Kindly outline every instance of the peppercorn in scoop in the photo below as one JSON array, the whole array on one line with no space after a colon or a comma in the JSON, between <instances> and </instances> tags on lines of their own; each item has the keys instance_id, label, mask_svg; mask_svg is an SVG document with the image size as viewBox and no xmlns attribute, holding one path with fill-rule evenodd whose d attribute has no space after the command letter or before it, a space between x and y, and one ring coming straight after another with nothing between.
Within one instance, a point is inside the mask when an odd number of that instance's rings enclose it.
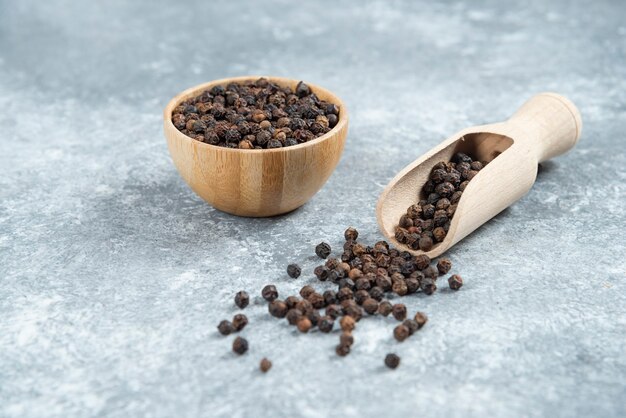
<instances>
[{"instance_id":1,"label":"peppercorn in scoop","mask_svg":"<svg viewBox=\"0 0 626 418\"><path fill-rule=\"evenodd\" d=\"M172 112L171 121L180 132L198 141L227 148L252 149L263 149L278 148L296 145L312 140L327 133L337 124L340 112L339 106L320 99L304 82L300 81L294 89L276 84L264 78L254 81L217 85L197 96L181 102Z\"/></svg>"}]
</instances>

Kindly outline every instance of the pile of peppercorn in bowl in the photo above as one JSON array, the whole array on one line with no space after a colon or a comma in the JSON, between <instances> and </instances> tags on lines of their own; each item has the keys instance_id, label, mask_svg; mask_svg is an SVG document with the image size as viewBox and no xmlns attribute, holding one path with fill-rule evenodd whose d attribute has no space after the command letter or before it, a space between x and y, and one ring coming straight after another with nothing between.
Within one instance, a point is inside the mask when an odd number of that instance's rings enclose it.
<instances>
[{"instance_id":1,"label":"pile of peppercorn in bowl","mask_svg":"<svg viewBox=\"0 0 626 418\"><path fill-rule=\"evenodd\" d=\"M164 111L164 128L171 156L181 176L199 196L218 209L235 215L260 217L277 215L294 210L310 199L325 183L338 163L344 147L348 125L348 115L344 105L338 97L323 88L297 80L269 77L241 77L214 81L188 89L171 100Z\"/></svg>"}]
</instances>

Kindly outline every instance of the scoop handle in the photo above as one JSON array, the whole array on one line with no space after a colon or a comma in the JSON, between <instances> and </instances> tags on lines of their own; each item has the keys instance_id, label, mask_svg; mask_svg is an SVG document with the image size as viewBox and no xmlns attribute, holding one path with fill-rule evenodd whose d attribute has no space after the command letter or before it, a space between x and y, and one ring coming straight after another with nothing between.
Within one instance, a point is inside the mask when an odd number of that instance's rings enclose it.
<instances>
[{"instance_id":1,"label":"scoop handle","mask_svg":"<svg viewBox=\"0 0 626 418\"><path fill-rule=\"evenodd\" d=\"M522 105L510 119L505 123L524 133L520 138L525 138L530 152L536 154L539 163L545 161L562 154L571 149L579 140L582 129L582 122L580 113L576 106L565 97L555 93L548 92L535 95Z\"/></svg>"}]
</instances>

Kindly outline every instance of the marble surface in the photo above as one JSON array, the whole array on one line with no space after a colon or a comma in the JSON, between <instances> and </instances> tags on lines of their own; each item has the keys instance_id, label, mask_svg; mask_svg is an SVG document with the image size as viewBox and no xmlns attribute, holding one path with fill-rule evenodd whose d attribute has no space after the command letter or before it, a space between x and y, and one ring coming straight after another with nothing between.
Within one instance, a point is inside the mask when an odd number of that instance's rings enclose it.
<instances>
[{"instance_id":1,"label":"marble surface","mask_svg":"<svg viewBox=\"0 0 626 418\"><path fill-rule=\"evenodd\" d=\"M515 4L484 0L468 2L267 2L0 1L0 386L0 417L131 417L498 416L626 416L626 244L625 240L626 166L626 7L622 1L532 1ZM402 298L412 312L423 309L432 319L422 333L399 345L392 340L393 320L380 318L359 322L354 350L347 359L334 356L335 335L299 335L285 324L267 318L265 305L257 300L246 311L251 323L242 333L250 342L250 352L238 359L230 350L232 339L217 335L216 323L235 314L232 297L241 288L257 296L264 284L275 283L283 296L313 281L314 245L323 239L338 249L345 226L355 225L368 243L380 239L374 213L376 198L396 171L461 127L505 119L532 94L547 90L565 94L579 106L585 123L581 142L572 152L543 165L532 192L448 252L467 285L460 291ZM187 87L213 79L244 74L265 74L299 78L328 87L344 99L351 113L351 126L343 159L325 187L304 207L286 216L269 219L240 219L214 210L194 195L179 177L170 160L161 128L161 111L170 98ZM306 274L296 281L286 279L286 263L300 262ZM395 372L383 368L383 356L392 350L403 358ZM265 355L275 363L268 375L260 375L257 363Z\"/></svg>"}]
</instances>

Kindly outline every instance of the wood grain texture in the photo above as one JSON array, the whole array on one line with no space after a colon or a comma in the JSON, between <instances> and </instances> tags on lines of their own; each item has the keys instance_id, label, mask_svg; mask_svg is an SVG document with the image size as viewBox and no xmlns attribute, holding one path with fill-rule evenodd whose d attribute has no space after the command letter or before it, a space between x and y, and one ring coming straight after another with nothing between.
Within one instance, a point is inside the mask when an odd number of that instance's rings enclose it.
<instances>
[{"instance_id":1,"label":"wood grain texture","mask_svg":"<svg viewBox=\"0 0 626 418\"><path fill-rule=\"evenodd\" d=\"M377 203L377 219L381 230L391 243L399 248L415 254L425 254L421 251L415 251L397 241L394 236L398 220L408 207L424 197L421 190L435 164L440 161L448 161L457 152L464 152L476 159L489 162L468 184L459 203L444 241L435 245L431 251L425 253L432 258L440 255L504 209L518 200L527 193L535 182L539 163L568 151L577 143L583 127L579 110L565 97L552 93L540 93L529 100L506 122L467 128L452 136L403 169L384 189Z\"/></svg>"},{"instance_id":2,"label":"wood grain texture","mask_svg":"<svg viewBox=\"0 0 626 418\"><path fill-rule=\"evenodd\" d=\"M309 200L326 182L338 163L344 148L348 126L348 113L342 101L329 91L307 82L311 89L320 99L336 104L340 109L338 123L330 132L313 140L299 145L275 149L251 150L232 149L199 142L181 133L171 122L172 111L181 102L217 85L225 85L231 82L254 81L261 76L247 76L217 80L193 87L183 92L170 101L164 111L164 130L171 156L181 176L198 195L217 209L239 216L264 217L286 213L299 207ZM294 89L299 81L275 77L264 77L276 84Z\"/></svg>"}]
</instances>

